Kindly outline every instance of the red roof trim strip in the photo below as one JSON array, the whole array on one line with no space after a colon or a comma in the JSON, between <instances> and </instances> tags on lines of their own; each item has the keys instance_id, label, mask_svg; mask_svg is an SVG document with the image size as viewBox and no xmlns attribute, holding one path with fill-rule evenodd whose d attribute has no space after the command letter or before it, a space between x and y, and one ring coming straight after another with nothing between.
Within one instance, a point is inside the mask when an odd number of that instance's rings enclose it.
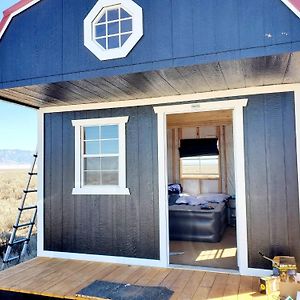
<instances>
[{"instance_id":1,"label":"red roof trim strip","mask_svg":"<svg viewBox=\"0 0 300 300\"><path fill-rule=\"evenodd\" d=\"M300 0L280 0L287 6L300 18Z\"/></svg>"},{"instance_id":2,"label":"red roof trim strip","mask_svg":"<svg viewBox=\"0 0 300 300\"><path fill-rule=\"evenodd\" d=\"M0 23L0 40L12 19L15 16L32 6L40 1L41 0L21 0L3 12L3 17Z\"/></svg>"}]
</instances>

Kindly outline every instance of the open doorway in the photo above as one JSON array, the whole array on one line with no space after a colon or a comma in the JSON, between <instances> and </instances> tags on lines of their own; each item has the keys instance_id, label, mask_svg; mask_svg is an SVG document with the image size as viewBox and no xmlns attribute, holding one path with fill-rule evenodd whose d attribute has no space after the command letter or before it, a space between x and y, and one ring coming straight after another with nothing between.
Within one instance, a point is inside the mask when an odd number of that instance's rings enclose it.
<instances>
[{"instance_id":1,"label":"open doorway","mask_svg":"<svg viewBox=\"0 0 300 300\"><path fill-rule=\"evenodd\" d=\"M237 270L237 248L235 202L235 189L233 127L233 121L232 110L213 111L173 114L167 115L167 152L168 168L169 230L169 260L171 264L207 267Z\"/></svg>"}]
</instances>

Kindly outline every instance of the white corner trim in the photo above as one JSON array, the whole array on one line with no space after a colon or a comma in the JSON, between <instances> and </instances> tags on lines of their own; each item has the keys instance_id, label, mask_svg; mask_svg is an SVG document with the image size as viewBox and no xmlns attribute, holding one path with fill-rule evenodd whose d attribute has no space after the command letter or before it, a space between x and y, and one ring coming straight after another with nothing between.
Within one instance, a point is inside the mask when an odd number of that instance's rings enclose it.
<instances>
[{"instance_id":1,"label":"white corner trim","mask_svg":"<svg viewBox=\"0 0 300 300\"><path fill-rule=\"evenodd\" d=\"M153 267L162 267L160 260L149 259L135 258L124 257L116 256L96 255L92 254L84 254L65 252L46 251L42 251L39 256L41 257L58 258L62 259L81 260L98 262L109 263L123 264L130 265L146 266Z\"/></svg>"},{"instance_id":2,"label":"white corner trim","mask_svg":"<svg viewBox=\"0 0 300 300\"><path fill-rule=\"evenodd\" d=\"M14 11L9 15L8 19L5 23L3 27L0 31L0 41L10 23L13 18L14 17L19 14L26 10L37 3L41 1L39 0L33 0L31 1L25 5L20 7L20 8Z\"/></svg>"},{"instance_id":3,"label":"white corner trim","mask_svg":"<svg viewBox=\"0 0 300 300\"><path fill-rule=\"evenodd\" d=\"M144 106L145 104L150 105L166 104L190 102L195 101L202 101L212 99L218 99L232 97L240 97L258 94L265 94L287 92L292 92L296 89L300 87L300 84L283 84L281 85L274 85L255 87L235 89L228 90L207 92L201 93L197 93L182 95L166 96L153 98L135 99L121 101L117 101L101 103L80 104L76 105L58 106L45 107L40 109L45 113L51 113L71 111L98 110L103 109L129 107Z\"/></svg>"},{"instance_id":4,"label":"white corner trim","mask_svg":"<svg viewBox=\"0 0 300 300\"><path fill-rule=\"evenodd\" d=\"M136 45L143 35L143 11L141 7L131 0L99 0L92 9L89 13L84 20L84 45L100 60L107 60L126 57L133 48ZM130 36L126 42L122 46L118 48L109 49L105 49L98 44L95 40L94 35L94 28L97 17L101 11L107 8L114 7L112 6L122 7L131 14L132 18L132 32Z\"/></svg>"},{"instance_id":5,"label":"white corner trim","mask_svg":"<svg viewBox=\"0 0 300 300\"><path fill-rule=\"evenodd\" d=\"M236 198L238 203L236 208L237 220L237 234L238 256L238 264L240 274L244 275L249 272L248 263L247 225L246 212L245 170L244 159L244 139L243 108L247 105L248 99L238 99L234 100L228 100L207 102L191 104L185 104L165 106L158 106L153 108L157 115L158 129L158 157L159 185L159 209L160 231L160 253L162 262L166 265L169 265L169 252L168 211L168 204L166 187L167 185L167 147L166 124L166 116L169 114L186 113L206 111L225 110L233 110L233 129L235 172Z\"/></svg>"},{"instance_id":6,"label":"white corner trim","mask_svg":"<svg viewBox=\"0 0 300 300\"><path fill-rule=\"evenodd\" d=\"M233 111L233 139L234 161L235 188L236 196L236 214L237 250L237 258L240 274L247 274L248 270L248 241L246 200L245 175L244 132L243 110L244 106L242 102L241 105L234 108Z\"/></svg>"},{"instance_id":7,"label":"white corner trim","mask_svg":"<svg viewBox=\"0 0 300 300\"><path fill-rule=\"evenodd\" d=\"M39 110L38 113L38 145L37 150L38 154L37 163L37 174L38 172L37 181L37 220L36 224L37 228L37 253L38 257L43 251L44 247L44 113Z\"/></svg>"},{"instance_id":8,"label":"white corner trim","mask_svg":"<svg viewBox=\"0 0 300 300\"><path fill-rule=\"evenodd\" d=\"M296 140L296 144L297 162L297 167L298 183L299 203L299 216L300 214L300 87L296 89L295 88L294 95L295 115L295 124Z\"/></svg>"},{"instance_id":9,"label":"white corner trim","mask_svg":"<svg viewBox=\"0 0 300 300\"><path fill-rule=\"evenodd\" d=\"M297 15L298 18L300 18L300 9L298 8L294 5L293 4L291 1L292 0L281 0L292 12L293 10L293 13ZM300 7L300 4L298 4L299 5Z\"/></svg>"},{"instance_id":10,"label":"white corner trim","mask_svg":"<svg viewBox=\"0 0 300 300\"><path fill-rule=\"evenodd\" d=\"M123 117L102 118L84 119L72 120L72 124L75 129L75 163L74 186L72 193L74 195L130 195L130 191L126 186L126 128L125 124L129 121L129 116L125 116ZM118 138L119 148L118 156L119 160L119 185L117 186L108 185L96 186L83 186L83 176L82 172L83 168L83 151L82 132L82 128L89 126L101 126L104 125L118 125L118 132L119 140Z\"/></svg>"}]
</instances>

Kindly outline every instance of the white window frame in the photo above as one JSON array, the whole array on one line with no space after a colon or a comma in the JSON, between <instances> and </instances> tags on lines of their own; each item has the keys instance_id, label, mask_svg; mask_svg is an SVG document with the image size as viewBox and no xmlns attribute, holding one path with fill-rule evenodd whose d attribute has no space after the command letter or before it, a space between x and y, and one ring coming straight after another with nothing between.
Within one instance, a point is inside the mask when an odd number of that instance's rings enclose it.
<instances>
[{"instance_id":1,"label":"white window frame","mask_svg":"<svg viewBox=\"0 0 300 300\"><path fill-rule=\"evenodd\" d=\"M123 117L107 118L85 119L76 120L72 120L72 124L75 128L75 186L72 192L73 195L128 195L130 194L129 190L126 186L126 124L129 118L127 115ZM83 186L82 181L83 168L82 161L83 157L82 152L83 139L82 128L90 126L102 126L104 125L117 125L119 132L119 185L110 185L88 186Z\"/></svg>"},{"instance_id":2,"label":"white window frame","mask_svg":"<svg viewBox=\"0 0 300 300\"><path fill-rule=\"evenodd\" d=\"M89 13L84 20L84 44L98 59L102 61L107 60L126 57L133 48L136 45L143 35L143 11L141 7L131 0L98 0L98 1ZM95 40L94 31L94 26L96 22L98 16L103 9L108 9L115 7L120 7L125 9L132 17L132 34L120 48L105 49Z\"/></svg>"}]
</instances>

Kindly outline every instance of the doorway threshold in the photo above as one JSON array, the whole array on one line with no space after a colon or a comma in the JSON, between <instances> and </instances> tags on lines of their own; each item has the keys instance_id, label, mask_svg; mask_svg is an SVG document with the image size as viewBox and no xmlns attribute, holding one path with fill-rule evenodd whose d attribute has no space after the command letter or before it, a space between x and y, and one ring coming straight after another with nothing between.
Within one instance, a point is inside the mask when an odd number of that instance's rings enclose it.
<instances>
[{"instance_id":1,"label":"doorway threshold","mask_svg":"<svg viewBox=\"0 0 300 300\"><path fill-rule=\"evenodd\" d=\"M240 273L238 270L228 269L218 268L214 268L198 266L183 265L173 264L169 264L169 268L177 269L192 270L207 272L220 273L236 275L240 275Z\"/></svg>"}]
</instances>

